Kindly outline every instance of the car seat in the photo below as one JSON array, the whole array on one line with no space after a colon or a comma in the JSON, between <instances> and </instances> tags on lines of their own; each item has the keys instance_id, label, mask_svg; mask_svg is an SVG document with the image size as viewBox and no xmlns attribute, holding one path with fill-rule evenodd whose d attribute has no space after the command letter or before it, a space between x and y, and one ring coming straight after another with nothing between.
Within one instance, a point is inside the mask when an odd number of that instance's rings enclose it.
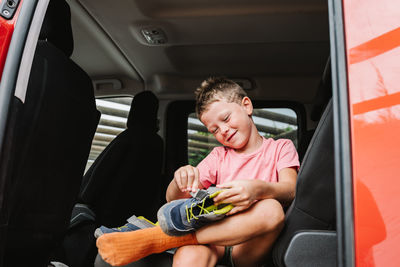
<instances>
[{"instance_id":1,"label":"car seat","mask_svg":"<svg viewBox=\"0 0 400 267\"><path fill-rule=\"evenodd\" d=\"M315 122L319 121L327 105L332 97L332 89L331 66L331 61L329 56L323 72L318 88L315 98L313 100L313 104L310 115L311 120ZM311 129L304 132L300 137L298 148L297 150L299 155L300 162L302 162L305 154L307 150L312 137L314 135L315 129Z\"/></svg>"},{"instance_id":2,"label":"car seat","mask_svg":"<svg viewBox=\"0 0 400 267\"><path fill-rule=\"evenodd\" d=\"M320 120L306 153L298 175L298 179L296 189L296 197L286 213L285 226L273 248L272 254L273 258L273 266L336 266L336 218L335 197L334 164L333 123L332 99L328 104Z\"/></svg>"},{"instance_id":3,"label":"car seat","mask_svg":"<svg viewBox=\"0 0 400 267\"><path fill-rule=\"evenodd\" d=\"M100 115L96 109L93 86L90 77L70 59L73 49L73 43L69 7L65 1L50 1L35 52L28 84L25 101L15 98L11 109L15 114L15 134L13 138L15 145L10 154L13 159L13 167L10 172L12 178L7 199L8 205L8 225L5 251L5 266L47 266L51 252L62 239L69 224L70 215L77 198L91 144Z\"/></svg>"},{"instance_id":4,"label":"car seat","mask_svg":"<svg viewBox=\"0 0 400 267\"><path fill-rule=\"evenodd\" d=\"M158 98L150 91L144 91L134 96L127 122L127 129L118 135L105 149L94 162L85 175L82 183L79 202L90 206L96 217L96 223L107 226L114 227L123 225L132 214L141 215L153 220L156 218L156 212L160 203L160 193L158 187L161 177L163 154L163 139L157 134L158 128L157 114L158 108Z\"/></svg>"},{"instance_id":5,"label":"car seat","mask_svg":"<svg viewBox=\"0 0 400 267\"><path fill-rule=\"evenodd\" d=\"M86 173L84 177L78 202L75 207L72 214L70 228L64 241L62 250L64 251L60 258L62 262L74 267L93 265L97 252L94 236L94 230L101 225L112 227L123 226L131 215L143 216L153 221L157 220L156 215L162 201L160 188L163 160L163 139L157 134L158 128L157 114L158 108L158 98L150 91L144 91L137 94L133 99L127 121L127 129L118 135L104 150L93 163Z\"/></svg>"}]
</instances>

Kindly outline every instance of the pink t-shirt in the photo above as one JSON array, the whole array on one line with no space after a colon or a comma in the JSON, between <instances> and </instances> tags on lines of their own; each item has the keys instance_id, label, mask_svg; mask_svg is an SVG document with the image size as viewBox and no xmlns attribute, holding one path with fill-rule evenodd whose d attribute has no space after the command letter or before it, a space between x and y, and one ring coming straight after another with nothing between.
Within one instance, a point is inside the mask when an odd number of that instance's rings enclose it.
<instances>
[{"instance_id":1,"label":"pink t-shirt","mask_svg":"<svg viewBox=\"0 0 400 267\"><path fill-rule=\"evenodd\" d=\"M226 147L217 147L212 150L207 157L200 162L197 167L200 173L200 183L206 188L213 184L221 184L230 181L248 179L258 179L270 182L278 182L278 172L284 168L293 167L298 169L299 165L298 155L295 147L291 140L287 139L281 139L275 140L271 138L267 139L263 137L263 143L261 147L255 151L249 154L238 154L234 149Z\"/></svg>"}]
</instances>

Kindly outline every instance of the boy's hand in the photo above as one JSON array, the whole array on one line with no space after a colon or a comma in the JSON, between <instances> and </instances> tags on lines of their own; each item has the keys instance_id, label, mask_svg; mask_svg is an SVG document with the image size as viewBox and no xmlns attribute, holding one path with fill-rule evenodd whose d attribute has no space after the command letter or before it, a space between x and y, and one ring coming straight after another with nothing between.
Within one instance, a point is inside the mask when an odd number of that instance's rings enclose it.
<instances>
[{"instance_id":1,"label":"boy's hand","mask_svg":"<svg viewBox=\"0 0 400 267\"><path fill-rule=\"evenodd\" d=\"M231 215L249 208L252 204L258 200L258 192L257 187L259 186L259 182L263 182L258 180L237 180L218 185L216 187L226 189L213 199L215 203L232 203L235 207L231 211L226 214Z\"/></svg>"},{"instance_id":2,"label":"boy's hand","mask_svg":"<svg viewBox=\"0 0 400 267\"><path fill-rule=\"evenodd\" d=\"M185 165L187 166L180 167L174 174L174 180L181 191L182 192L191 192L189 191L195 192L200 188L198 187L202 187L199 181L199 171L197 168L190 165Z\"/></svg>"}]
</instances>

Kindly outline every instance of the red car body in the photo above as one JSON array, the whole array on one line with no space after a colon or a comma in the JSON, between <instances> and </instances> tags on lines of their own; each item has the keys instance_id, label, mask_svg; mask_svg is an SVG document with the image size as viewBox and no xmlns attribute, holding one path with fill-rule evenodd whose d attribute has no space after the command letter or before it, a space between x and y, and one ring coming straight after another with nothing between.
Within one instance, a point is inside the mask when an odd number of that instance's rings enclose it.
<instances>
[{"instance_id":1,"label":"red car body","mask_svg":"<svg viewBox=\"0 0 400 267\"><path fill-rule=\"evenodd\" d=\"M2 73L7 55L8 50L10 43L13 31L14 31L15 24L19 14L20 8L19 8L11 20L7 20L2 18L0 20L0 73ZM21 7L22 2L21 0L20 5Z\"/></svg>"},{"instance_id":2,"label":"red car body","mask_svg":"<svg viewBox=\"0 0 400 267\"><path fill-rule=\"evenodd\" d=\"M398 254L400 239L400 214L397 209L400 205L400 198L398 191L400 184L398 169L400 161L400 137L400 46L400 2L388 0L378 1L365 0L361 1L343 1L345 37L346 41L348 89L351 131L351 141L354 199L354 227L356 260L357 266L399 266Z\"/></svg>"}]
</instances>

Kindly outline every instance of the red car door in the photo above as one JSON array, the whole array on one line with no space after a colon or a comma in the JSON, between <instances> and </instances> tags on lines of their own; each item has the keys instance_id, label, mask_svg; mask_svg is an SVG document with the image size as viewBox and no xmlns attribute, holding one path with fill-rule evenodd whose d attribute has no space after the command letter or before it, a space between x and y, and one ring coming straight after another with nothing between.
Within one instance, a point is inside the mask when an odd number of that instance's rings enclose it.
<instances>
[{"instance_id":1,"label":"red car door","mask_svg":"<svg viewBox=\"0 0 400 267\"><path fill-rule=\"evenodd\" d=\"M350 127L354 210L354 236L355 262L357 266L399 266L400 220L400 215L398 211L400 204L400 181L398 171L400 160L400 16L400 2L396 0L344 0L343 5L346 61L348 88L348 102Z\"/></svg>"}]
</instances>

